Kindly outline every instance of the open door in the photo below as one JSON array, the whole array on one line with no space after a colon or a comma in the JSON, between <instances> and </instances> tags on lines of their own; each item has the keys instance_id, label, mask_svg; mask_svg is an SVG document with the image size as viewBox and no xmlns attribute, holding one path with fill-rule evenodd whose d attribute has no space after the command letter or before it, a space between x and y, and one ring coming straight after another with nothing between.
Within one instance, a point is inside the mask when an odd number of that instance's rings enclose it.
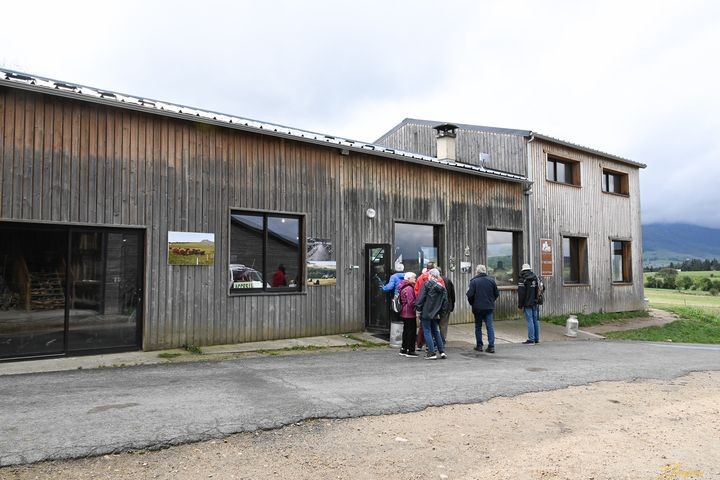
<instances>
[{"instance_id":1,"label":"open door","mask_svg":"<svg viewBox=\"0 0 720 480\"><path fill-rule=\"evenodd\" d=\"M365 325L367 330L374 331L390 331L390 294L383 292L382 288L388 281L391 274L390 263L391 257L390 244L365 244L365 272L366 310Z\"/></svg>"}]
</instances>

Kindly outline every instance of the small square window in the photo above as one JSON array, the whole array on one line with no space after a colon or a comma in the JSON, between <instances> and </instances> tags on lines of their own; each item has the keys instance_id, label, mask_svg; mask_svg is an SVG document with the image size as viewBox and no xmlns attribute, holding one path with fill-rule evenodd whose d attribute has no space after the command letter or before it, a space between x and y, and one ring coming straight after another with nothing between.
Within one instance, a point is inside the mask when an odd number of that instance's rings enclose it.
<instances>
[{"instance_id":1,"label":"small square window","mask_svg":"<svg viewBox=\"0 0 720 480\"><path fill-rule=\"evenodd\" d=\"M628 180L628 175L624 173L616 172L609 170L603 169L602 186L602 192L611 193L622 195L629 195Z\"/></svg>"},{"instance_id":2,"label":"small square window","mask_svg":"<svg viewBox=\"0 0 720 480\"><path fill-rule=\"evenodd\" d=\"M547 161L547 179L553 182L562 183L571 185L580 186L580 166L578 162L561 159L552 156L548 156Z\"/></svg>"}]
</instances>

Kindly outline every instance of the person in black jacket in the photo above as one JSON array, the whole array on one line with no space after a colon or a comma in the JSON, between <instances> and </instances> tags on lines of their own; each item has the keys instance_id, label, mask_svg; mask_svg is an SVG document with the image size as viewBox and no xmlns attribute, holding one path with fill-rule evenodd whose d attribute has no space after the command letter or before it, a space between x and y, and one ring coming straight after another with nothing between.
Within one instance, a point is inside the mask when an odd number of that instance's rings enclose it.
<instances>
[{"instance_id":1,"label":"person in black jacket","mask_svg":"<svg viewBox=\"0 0 720 480\"><path fill-rule=\"evenodd\" d=\"M449 323L449 316L452 311L454 311L455 301L456 301L454 284L452 282L446 275L442 275L442 270L437 266L437 270L441 273L441 277L446 287L448 298L448 309L440 316L439 327L443 343L447 343L447 335Z\"/></svg>"},{"instance_id":2,"label":"person in black jacket","mask_svg":"<svg viewBox=\"0 0 720 480\"><path fill-rule=\"evenodd\" d=\"M429 271L428 279L422 286L416 305L417 318L421 321L427 349L426 359L433 360L438 358L445 359L444 345L439 330L438 322L442 313L448 309L448 298L446 288L439 281L440 273L436 268Z\"/></svg>"},{"instance_id":3,"label":"person in black jacket","mask_svg":"<svg viewBox=\"0 0 720 480\"><path fill-rule=\"evenodd\" d=\"M532 272L529 264L522 264L518 287L518 308L524 311L528 330L528 338L522 344L533 345L539 343L539 307L537 303L537 290L539 286L538 276Z\"/></svg>"},{"instance_id":4,"label":"person in black jacket","mask_svg":"<svg viewBox=\"0 0 720 480\"><path fill-rule=\"evenodd\" d=\"M483 348L482 323L485 322L487 332L488 342L487 353L495 353L494 343L495 339L493 321L493 315L496 301L499 296L499 291L494 278L488 276L486 267L483 265L477 265L476 270L476 275L471 279L468 290L466 294L469 304L471 305L475 320L475 329L476 345L474 349L482 353Z\"/></svg>"}]
</instances>

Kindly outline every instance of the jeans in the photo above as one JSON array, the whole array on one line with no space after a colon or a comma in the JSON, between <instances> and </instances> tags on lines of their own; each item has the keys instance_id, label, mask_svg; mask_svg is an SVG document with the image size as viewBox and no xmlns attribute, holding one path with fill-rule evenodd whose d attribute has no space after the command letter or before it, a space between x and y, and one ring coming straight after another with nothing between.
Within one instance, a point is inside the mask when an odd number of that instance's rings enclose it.
<instances>
[{"instance_id":1,"label":"jeans","mask_svg":"<svg viewBox=\"0 0 720 480\"><path fill-rule=\"evenodd\" d=\"M528 330L528 340L536 342L539 342L540 327L539 326L539 308L537 305L532 307L524 307L524 314L526 319Z\"/></svg>"},{"instance_id":2,"label":"jeans","mask_svg":"<svg viewBox=\"0 0 720 480\"><path fill-rule=\"evenodd\" d=\"M490 347L494 347L495 339L493 321L493 310L481 310L477 312L473 312L475 319L475 329L476 347L482 348L483 344L482 329L482 323L485 322L487 331L488 345Z\"/></svg>"},{"instance_id":3,"label":"jeans","mask_svg":"<svg viewBox=\"0 0 720 480\"><path fill-rule=\"evenodd\" d=\"M425 342L427 346L427 351L430 353L434 352L436 353L440 353L444 352L444 347L439 329L439 323L438 319L422 318L421 322L423 327L423 331L425 338Z\"/></svg>"},{"instance_id":4,"label":"jeans","mask_svg":"<svg viewBox=\"0 0 720 480\"><path fill-rule=\"evenodd\" d=\"M451 312L449 310L440 316L439 325L440 332L443 342L446 343L447 341L447 335L449 323L449 317Z\"/></svg>"}]
</instances>

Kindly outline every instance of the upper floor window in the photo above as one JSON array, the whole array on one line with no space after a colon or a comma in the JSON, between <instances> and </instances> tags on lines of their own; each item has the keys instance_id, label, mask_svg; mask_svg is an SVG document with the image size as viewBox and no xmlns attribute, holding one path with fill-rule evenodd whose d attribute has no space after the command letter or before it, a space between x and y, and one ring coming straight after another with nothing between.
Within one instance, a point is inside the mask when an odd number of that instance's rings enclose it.
<instances>
[{"instance_id":1,"label":"upper floor window","mask_svg":"<svg viewBox=\"0 0 720 480\"><path fill-rule=\"evenodd\" d=\"M632 282L631 257L631 241L611 240L611 257L612 279L612 283L628 283Z\"/></svg>"},{"instance_id":2,"label":"upper floor window","mask_svg":"<svg viewBox=\"0 0 720 480\"><path fill-rule=\"evenodd\" d=\"M509 231L487 230L487 260L488 274L495 277L498 286L515 286L517 282L518 263L517 262L521 242L519 233Z\"/></svg>"},{"instance_id":3,"label":"upper floor window","mask_svg":"<svg viewBox=\"0 0 720 480\"><path fill-rule=\"evenodd\" d=\"M547 179L550 181L578 186L580 186L580 165L578 162L562 159L548 155L547 162Z\"/></svg>"},{"instance_id":4,"label":"upper floor window","mask_svg":"<svg viewBox=\"0 0 720 480\"><path fill-rule=\"evenodd\" d=\"M588 266L587 238L581 237L562 237L563 264L563 280L564 284L589 284Z\"/></svg>"},{"instance_id":5,"label":"upper floor window","mask_svg":"<svg viewBox=\"0 0 720 480\"><path fill-rule=\"evenodd\" d=\"M230 280L229 292L233 294L250 292L254 293L272 291L301 291L302 263L302 217L283 214L254 212L231 211L230 226L229 276Z\"/></svg>"},{"instance_id":6,"label":"upper floor window","mask_svg":"<svg viewBox=\"0 0 720 480\"><path fill-rule=\"evenodd\" d=\"M602 186L602 191L608 193L613 193L623 195L629 195L628 180L628 174L603 169Z\"/></svg>"}]
</instances>

